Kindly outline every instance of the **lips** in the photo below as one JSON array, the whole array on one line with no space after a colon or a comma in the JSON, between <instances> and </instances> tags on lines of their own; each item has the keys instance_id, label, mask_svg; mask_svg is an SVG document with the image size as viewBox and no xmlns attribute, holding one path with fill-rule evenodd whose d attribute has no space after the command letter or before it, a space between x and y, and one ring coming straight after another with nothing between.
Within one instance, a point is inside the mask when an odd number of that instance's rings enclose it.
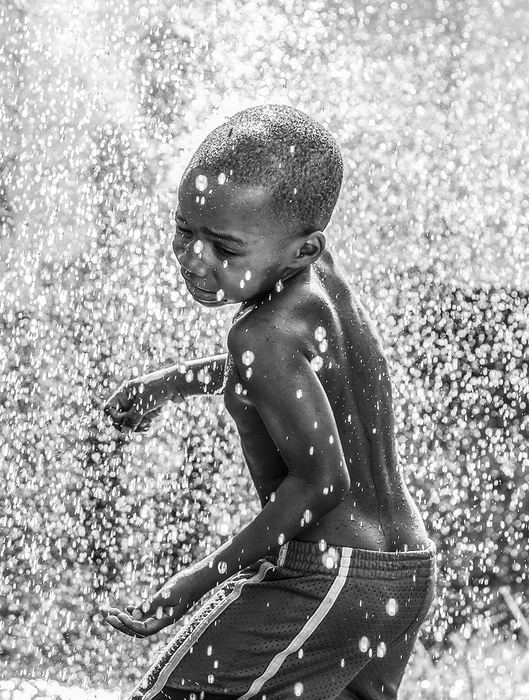
<instances>
[{"instance_id":1,"label":"lips","mask_svg":"<svg viewBox=\"0 0 529 700\"><path fill-rule=\"evenodd\" d=\"M195 290L199 292L209 294L216 295L216 292L197 286L192 280L190 276L187 272L182 269L181 274L185 281Z\"/></svg>"}]
</instances>

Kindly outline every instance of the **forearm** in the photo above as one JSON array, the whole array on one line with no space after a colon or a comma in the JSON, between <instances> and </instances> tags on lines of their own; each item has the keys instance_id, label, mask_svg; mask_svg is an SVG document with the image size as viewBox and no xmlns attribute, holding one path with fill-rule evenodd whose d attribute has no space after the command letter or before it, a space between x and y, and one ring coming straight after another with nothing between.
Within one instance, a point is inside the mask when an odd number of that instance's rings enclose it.
<instances>
[{"instance_id":1,"label":"forearm","mask_svg":"<svg viewBox=\"0 0 529 700\"><path fill-rule=\"evenodd\" d=\"M158 405L167 401L174 400L181 396L203 395L215 393L222 387L226 360L226 354L222 354L176 364L148 374L144 378L155 398Z\"/></svg>"},{"instance_id":2,"label":"forearm","mask_svg":"<svg viewBox=\"0 0 529 700\"><path fill-rule=\"evenodd\" d=\"M223 385L227 353L216 355L185 362L185 391L186 395L202 395L215 393L221 389Z\"/></svg>"},{"instance_id":3,"label":"forearm","mask_svg":"<svg viewBox=\"0 0 529 700\"><path fill-rule=\"evenodd\" d=\"M341 497L332 492L325 494L323 488L311 486L302 480L293 476L288 476L279 487L274 496L251 523L211 554L193 566L197 589L198 597L247 566L277 550L280 545L294 538L311 523L315 522L337 505Z\"/></svg>"}]
</instances>

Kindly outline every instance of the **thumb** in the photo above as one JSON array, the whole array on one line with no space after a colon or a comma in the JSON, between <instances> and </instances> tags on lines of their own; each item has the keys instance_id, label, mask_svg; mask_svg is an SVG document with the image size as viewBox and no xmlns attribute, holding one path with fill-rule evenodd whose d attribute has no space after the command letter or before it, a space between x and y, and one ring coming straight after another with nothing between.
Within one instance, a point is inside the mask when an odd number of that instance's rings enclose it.
<instances>
[{"instance_id":1,"label":"thumb","mask_svg":"<svg viewBox=\"0 0 529 700\"><path fill-rule=\"evenodd\" d=\"M123 412L119 413L117 417L117 421L120 422L121 426L128 429L133 430L138 426L142 419L142 416L136 408L131 408L130 410Z\"/></svg>"}]
</instances>

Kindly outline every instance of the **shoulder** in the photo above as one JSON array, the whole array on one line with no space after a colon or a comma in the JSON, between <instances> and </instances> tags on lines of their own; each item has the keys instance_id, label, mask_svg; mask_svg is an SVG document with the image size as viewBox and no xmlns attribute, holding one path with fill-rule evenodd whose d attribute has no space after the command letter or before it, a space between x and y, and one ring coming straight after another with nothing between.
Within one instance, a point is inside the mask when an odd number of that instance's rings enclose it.
<instances>
[{"instance_id":1,"label":"shoulder","mask_svg":"<svg viewBox=\"0 0 529 700\"><path fill-rule=\"evenodd\" d=\"M280 359L284 361L298 355L310 358L313 353L314 340L319 327L327 325L331 313L325 300L316 288L309 282L296 280L294 284L288 285L280 292L267 297L248 313L244 314L233 325L228 335L228 348L235 362L246 352L250 351L254 356L259 355L262 360L271 362Z\"/></svg>"}]
</instances>

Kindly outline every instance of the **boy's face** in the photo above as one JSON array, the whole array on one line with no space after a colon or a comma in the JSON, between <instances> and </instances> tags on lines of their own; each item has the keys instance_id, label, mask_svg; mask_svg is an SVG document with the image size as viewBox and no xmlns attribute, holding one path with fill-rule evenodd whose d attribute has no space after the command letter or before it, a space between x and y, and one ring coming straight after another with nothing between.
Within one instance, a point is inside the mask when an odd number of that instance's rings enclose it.
<instances>
[{"instance_id":1,"label":"boy's face","mask_svg":"<svg viewBox=\"0 0 529 700\"><path fill-rule=\"evenodd\" d=\"M239 185L226 180L223 174L213 174L193 170L185 176L180 185L173 250L178 261L188 290L195 300L204 305L213 306L246 301L271 289L287 270L300 245L300 238L293 235L287 226L282 227L271 214L270 194L266 188Z\"/></svg>"}]
</instances>

